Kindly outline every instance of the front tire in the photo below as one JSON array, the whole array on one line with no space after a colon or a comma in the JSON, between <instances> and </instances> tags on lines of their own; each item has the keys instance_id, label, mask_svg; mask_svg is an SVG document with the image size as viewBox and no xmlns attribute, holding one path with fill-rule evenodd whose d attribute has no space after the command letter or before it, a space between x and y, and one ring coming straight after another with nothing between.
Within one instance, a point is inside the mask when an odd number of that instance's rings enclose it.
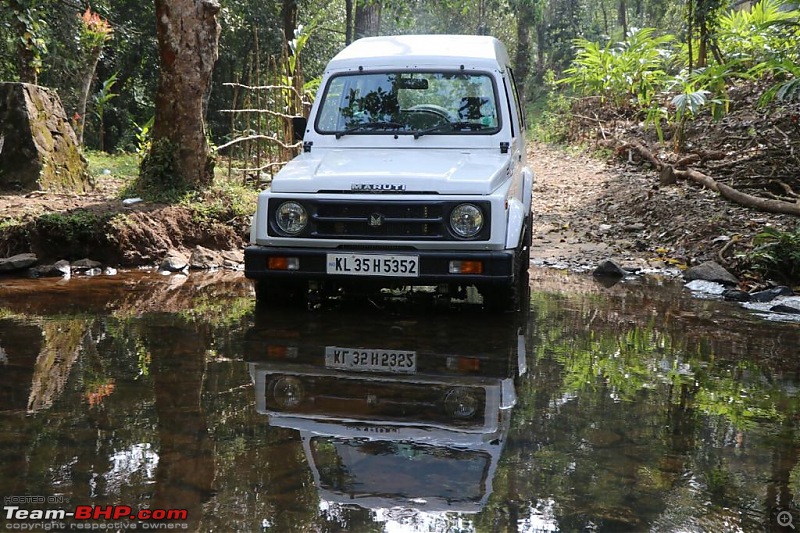
<instances>
[{"instance_id":1,"label":"front tire","mask_svg":"<svg viewBox=\"0 0 800 533\"><path fill-rule=\"evenodd\" d=\"M529 286L530 251L532 243L531 217L529 215L525 220L522 237L515 253L515 263L512 267L513 276L509 284L497 285L487 285L479 289L483 298L484 306L488 311L500 313L505 312L515 312L520 310L523 302L528 294Z\"/></svg>"}]
</instances>

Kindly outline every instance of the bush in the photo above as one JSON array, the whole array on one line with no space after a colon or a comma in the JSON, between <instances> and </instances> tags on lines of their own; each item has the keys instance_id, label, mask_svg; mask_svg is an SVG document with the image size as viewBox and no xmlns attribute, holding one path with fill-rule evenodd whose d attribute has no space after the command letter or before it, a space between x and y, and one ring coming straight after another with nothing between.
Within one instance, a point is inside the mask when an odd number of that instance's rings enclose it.
<instances>
[{"instance_id":1,"label":"bush","mask_svg":"<svg viewBox=\"0 0 800 533\"><path fill-rule=\"evenodd\" d=\"M755 248L744 257L745 263L751 268L767 278L790 284L800 283L800 225L793 230L784 232L771 227L767 228L756 236L754 242Z\"/></svg>"}]
</instances>

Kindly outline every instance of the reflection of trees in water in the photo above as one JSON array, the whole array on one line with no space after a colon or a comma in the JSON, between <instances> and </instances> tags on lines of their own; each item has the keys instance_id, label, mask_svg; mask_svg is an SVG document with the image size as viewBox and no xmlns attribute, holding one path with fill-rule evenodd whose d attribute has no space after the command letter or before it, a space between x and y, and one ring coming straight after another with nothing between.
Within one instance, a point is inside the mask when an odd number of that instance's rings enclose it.
<instances>
[{"instance_id":1,"label":"reflection of trees in water","mask_svg":"<svg viewBox=\"0 0 800 533\"><path fill-rule=\"evenodd\" d=\"M800 401L794 392L799 361L790 356L800 341L798 328L750 321L735 312L716 312L716 302L697 302L668 291L628 286L622 290L589 290L583 295L535 293L532 302L533 365L518 386L520 401L516 408L511 433L495 488L506 497L489 504L504 509L500 516L528 513L530 508L553 514L561 530L581 530L590 523L608 529L669 531L694 527L710 531L734 527L753 531L773 522L777 507L790 505L798 481L789 474L799 470L796 419L800 411ZM526 465L529 471L518 473L517 465Z\"/></svg>"},{"instance_id":2,"label":"reflection of trees in water","mask_svg":"<svg viewBox=\"0 0 800 533\"><path fill-rule=\"evenodd\" d=\"M171 315L166 315L157 324L153 324L145 333L145 343L151 354L151 372L155 393L155 405L157 416L157 431L159 439L159 458L153 507L159 509L187 509L189 521L199 526L202 515L202 504L210 498L215 472L214 444L209 435L206 413L201 404L201 395L206 367L206 350L210 343L206 335Z\"/></svg>"}]
</instances>

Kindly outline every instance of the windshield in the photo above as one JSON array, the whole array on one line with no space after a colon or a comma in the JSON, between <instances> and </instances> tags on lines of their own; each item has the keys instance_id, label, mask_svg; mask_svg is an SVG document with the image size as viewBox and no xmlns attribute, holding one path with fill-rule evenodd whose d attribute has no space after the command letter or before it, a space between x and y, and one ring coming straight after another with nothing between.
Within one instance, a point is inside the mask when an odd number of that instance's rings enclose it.
<instances>
[{"instance_id":1,"label":"windshield","mask_svg":"<svg viewBox=\"0 0 800 533\"><path fill-rule=\"evenodd\" d=\"M438 498L455 502L480 501L486 491L486 483L491 457L485 451L432 446L409 442L350 440L328 437L314 437L311 442L311 450L320 475L321 487L331 491L352 495L397 496L405 498Z\"/></svg>"},{"instance_id":2,"label":"windshield","mask_svg":"<svg viewBox=\"0 0 800 533\"><path fill-rule=\"evenodd\" d=\"M494 134L500 127L495 86L490 75L481 73L399 71L393 72L344 74L329 79L321 104L316 125L317 132L337 135L364 134L390 135L397 134L412 134L416 137L424 135L449 135Z\"/></svg>"}]
</instances>

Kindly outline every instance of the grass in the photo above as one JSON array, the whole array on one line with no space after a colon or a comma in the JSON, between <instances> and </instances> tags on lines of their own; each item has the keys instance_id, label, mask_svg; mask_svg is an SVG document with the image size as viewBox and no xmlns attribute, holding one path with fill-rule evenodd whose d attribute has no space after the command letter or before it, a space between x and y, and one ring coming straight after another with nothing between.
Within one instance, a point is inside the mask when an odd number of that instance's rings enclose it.
<instances>
[{"instance_id":1,"label":"grass","mask_svg":"<svg viewBox=\"0 0 800 533\"><path fill-rule=\"evenodd\" d=\"M180 205L191 210L196 220L212 220L224 223L243 216L249 217L254 212L258 191L252 188L242 185L238 179L231 179L218 171L211 186L201 191L168 189L154 195L149 195L147 199L154 202ZM115 154L88 150L85 155L89 163L90 174L99 182L110 177L122 180L125 184L118 193L119 198L142 196L142 192L136 188L136 180L139 174L140 157L136 154L121 153Z\"/></svg>"},{"instance_id":2,"label":"grass","mask_svg":"<svg viewBox=\"0 0 800 533\"><path fill-rule=\"evenodd\" d=\"M88 150L83 153L89 164L89 170L91 175L96 179L102 179L106 177L111 176L127 181L131 181L138 177L140 159L137 154L124 153L110 154L105 152Z\"/></svg>"}]
</instances>

